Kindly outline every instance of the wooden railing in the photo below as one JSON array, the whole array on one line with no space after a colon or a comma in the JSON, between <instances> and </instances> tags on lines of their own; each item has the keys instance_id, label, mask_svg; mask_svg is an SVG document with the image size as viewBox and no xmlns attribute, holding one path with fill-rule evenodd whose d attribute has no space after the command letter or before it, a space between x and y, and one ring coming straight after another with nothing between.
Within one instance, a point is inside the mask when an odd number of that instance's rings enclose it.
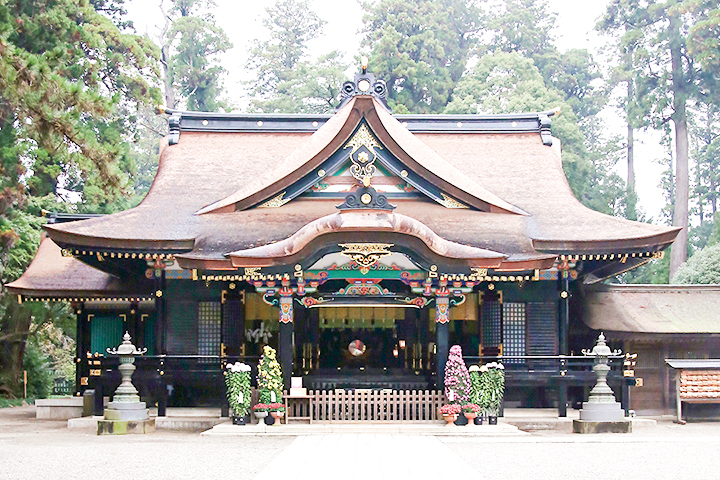
<instances>
[{"instance_id":1,"label":"wooden railing","mask_svg":"<svg viewBox=\"0 0 720 480\"><path fill-rule=\"evenodd\" d=\"M357 389L353 390L321 390L309 391L309 395L315 395L311 403L313 421L324 422L356 422L371 421L375 422L420 421L427 421L438 420L438 410L440 406L447 402L443 392L431 390L384 390ZM307 402L300 402L289 405L291 416L307 416Z\"/></svg>"}]
</instances>

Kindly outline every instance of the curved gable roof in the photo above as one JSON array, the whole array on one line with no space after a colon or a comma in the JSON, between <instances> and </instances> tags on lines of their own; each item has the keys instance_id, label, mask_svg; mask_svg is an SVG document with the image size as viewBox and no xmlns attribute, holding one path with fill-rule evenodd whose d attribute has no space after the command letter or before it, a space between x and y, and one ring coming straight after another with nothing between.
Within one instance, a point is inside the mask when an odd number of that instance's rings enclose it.
<instances>
[{"instance_id":1,"label":"curved gable roof","mask_svg":"<svg viewBox=\"0 0 720 480\"><path fill-rule=\"evenodd\" d=\"M255 206L280 194L292 184L319 167L332 154L343 147L363 119L387 150L420 176L459 200L482 211L528 215L525 211L503 200L469 178L412 134L371 96L358 96L353 99L291 154L260 176L243 183L239 189L230 195L199 210L196 214L220 213L246 209Z\"/></svg>"}]
</instances>

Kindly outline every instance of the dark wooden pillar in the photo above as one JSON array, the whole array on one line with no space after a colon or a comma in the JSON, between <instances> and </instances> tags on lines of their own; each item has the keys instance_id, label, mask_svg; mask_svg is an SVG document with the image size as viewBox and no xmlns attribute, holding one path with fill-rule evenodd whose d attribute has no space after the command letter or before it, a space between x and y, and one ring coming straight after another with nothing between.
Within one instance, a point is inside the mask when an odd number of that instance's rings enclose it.
<instances>
[{"instance_id":1,"label":"dark wooden pillar","mask_svg":"<svg viewBox=\"0 0 720 480\"><path fill-rule=\"evenodd\" d=\"M307 309L306 315L308 340L310 345L309 357L309 361L305 368L309 370L319 368L319 355L320 333L320 312L318 308Z\"/></svg>"},{"instance_id":2,"label":"dark wooden pillar","mask_svg":"<svg viewBox=\"0 0 720 480\"><path fill-rule=\"evenodd\" d=\"M279 351L278 356L282 371L284 388L288 389L290 385L290 378L292 374L293 346L294 315L293 306L293 299L292 295L281 295L280 302L280 309L278 347Z\"/></svg>"},{"instance_id":3,"label":"dark wooden pillar","mask_svg":"<svg viewBox=\"0 0 720 480\"><path fill-rule=\"evenodd\" d=\"M431 367L431 361L430 354L432 354L429 349L430 337L430 330L429 307L423 307L418 310L418 341L422 348L421 357L419 368L429 370Z\"/></svg>"},{"instance_id":4,"label":"dark wooden pillar","mask_svg":"<svg viewBox=\"0 0 720 480\"><path fill-rule=\"evenodd\" d=\"M76 306L77 333L76 336L77 340L76 345L76 370L75 389L78 396L82 395L87 386L82 384L84 378L86 382L89 375L89 367L87 357L87 353L90 349L89 340L90 326L83 302Z\"/></svg>"},{"instance_id":5,"label":"dark wooden pillar","mask_svg":"<svg viewBox=\"0 0 720 480\"><path fill-rule=\"evenodd\" d=\"M559 268L558 271L559 276L558 281L559 298L558 319L558 339L560 355L569 355L569 289L569 270L566 263L564 268ZM567 417L567 385L565 373L566 367L565 361L561 361L560 367L561 371L557 383L558 401L558 417Z\"/></svg>"},{"instance_id":6,"label":"dark wooden pillar","mask_svg":"<svg viewBox=\"0 0 720 480\"><path fill-rule=\"evenodd\" d=\"M449 353L449 296L436 296L436 316L435 321L437 354L436 355L436 384L438 389L444 389L444 372Z\"/></svg>"},{"instance_id":7,"label":"dark wooden pillar","mask_svg":"<svg viewBox=\"0 0 720 480\"><path fill-rule=\"evenodd\" d=\"M126 315L126 324L125 326L126 330L131 336L133 344L137 346L140 346L144 344L144 336L139 321L139 315L138 308L136 303L131 303Z\"/></svg>"},{"instance_id":8,"label":"dark wooden pillar","mask_svg":"<svg viewBox=\"0 0 720 480\"><path fill-rule=\"evenodd\" d=\"M165 271L161 269L161 277L156 277L155 286L155 314L156 318L155 325L155 353L161 357L158 363L157 374L157 383L156 388L158 416L166 416L168 394L166 384L164 377L165 373L165 363L163 357L166 353L166 327L167 329L166 306Z\"/></svg>"},{"instance_id":9,"label":"dark wooden pillar","mask_svg":"<svg viewBox=\"0 0 720 480\"><path fill-rule=\"evenodd\" d=\"M569 272L566 270L559 270L558 288L559 292L559 308L558 310L559 320L558 336L560 355L568 355L569 351L569 341L568 337L569 325Z\"/></svg>"}]
</instances>

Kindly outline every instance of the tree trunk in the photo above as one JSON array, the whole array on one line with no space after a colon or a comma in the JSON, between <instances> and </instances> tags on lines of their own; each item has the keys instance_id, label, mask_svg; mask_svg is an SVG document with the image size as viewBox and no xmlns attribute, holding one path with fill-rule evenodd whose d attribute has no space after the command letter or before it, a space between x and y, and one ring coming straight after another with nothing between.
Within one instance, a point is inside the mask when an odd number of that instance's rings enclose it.
<instances>
[{"instance_id":1,"label":"tree trunk","mask_svg":"<svg viewBox=\"0 0 720 480\"><path fill-rule=\"evenodd\" d=\"M627 99L628 103L627 122L627 193L626 218L633 220L637 220L637 198L635 190L634 152L634 130L630 110L630 105L634 100L633 80L629 78L627 89Z\"/></svg>"},{"instance_id":2,"label":"tree trunk","mask_svg":"<svg viewBox=\"0 0 720 480\"><path fill-rule=\"evenodd\" d=\"M161 61L163 68L163 76L165 96L166 107L170 109L175 109L175 97L172 82L172 76L170 70L170 44L165 44L161 50Z\"/></svg>"},{"instance_id":3,"label":"tree trunk","mask_svg":"<svg viewBox=\"0 0 720 480\"><path fill-rule=\"evenodd\" d=\"M22 394L22 378L23 362L25 351L27 338L32 321L32 317L29 312L24 309L14 300L9 300L7 307L8 311L6 315L3 319L4 323L3 327L7 336L6 340L0 342L0 349L3 353L2 361L0 361L0 369L6 375L7 383L6 388L18 397Z\"/></svg>"},{"instance_id":4,"label":"tree trunk","mask_svg":"<svg viewBox=\"0 0 720 480\"><path fill-rule=\"evenodd\" d=\"M675 184L675 201L673 219L673 225L682 227L671 248L669 277L672 281L677 269L687 260L688 219L689 187L689 172L687 120L686 105L686 81L683 70L680 36L680 19L677 14L671 14L669 24L671 63L672 69L673 113L672 118L675 128L676 167Z\"/></svg>"}]
</instances>

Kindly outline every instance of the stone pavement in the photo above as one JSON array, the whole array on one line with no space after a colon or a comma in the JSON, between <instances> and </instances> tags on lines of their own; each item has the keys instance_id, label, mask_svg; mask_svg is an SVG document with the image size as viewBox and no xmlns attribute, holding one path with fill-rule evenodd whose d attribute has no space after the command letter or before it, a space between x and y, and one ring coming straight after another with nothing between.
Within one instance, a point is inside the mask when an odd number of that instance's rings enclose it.
<instances>
[{"instance_id":1,"label":"stone pavement","mask_svg":"<svg viewBox=\"0 0 720 480\"><path fill-rule=\"evenodd\" d=\"M328 478L342 478L348 480L390 480L411 479L415 480L456 479L484 479L457 454L433 436L377 434L334 434L330 435L315 435L298 437L276 458L270 463L253 480L312 480Z\"/></svg>"},{"instance_id":2,"label":"stone pavement","mask_svg":"<svg viewBox=\"0 0 720 480\"><path fill-rule=\"evenodd\" d=\"M119 470L134 480L231 479L235 480L312 478L375 479L471 479L556 480L631 478L635 480L720 479L720 422L673 424L670 417L647 422L631 434L575 435L562 428L550 428L550 419L526 418L529 432L516 435L449 436L415 435L400 433L325 433L293 437L260 436L201 435L198 431L161 431L148 435L98 437L91 430L69 429L66 422L34 419L34 407L0 409L0 480L40 480L117 478ZM469 427L448 428L457 431Z\"/></svg>"}]
</instances>

